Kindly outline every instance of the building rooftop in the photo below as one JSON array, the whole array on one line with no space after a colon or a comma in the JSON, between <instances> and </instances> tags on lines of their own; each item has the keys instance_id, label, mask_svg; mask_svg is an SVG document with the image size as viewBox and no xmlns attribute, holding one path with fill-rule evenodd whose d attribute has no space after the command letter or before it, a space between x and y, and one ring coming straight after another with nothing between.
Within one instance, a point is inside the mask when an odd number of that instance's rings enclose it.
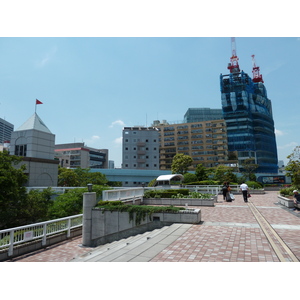
<instances>
[{"instance_id":1,"label":"building rooftop","mask_svg":"<svg viewBox=\"0 0 300 300\"><path fill-rule=\"evenodd\" d=\"M35 113L24 123L15 131L31 130L32 129L44 132L51 133L51 132L41 119L37 114L38 113Z\"/></svg>"}]
</instances>

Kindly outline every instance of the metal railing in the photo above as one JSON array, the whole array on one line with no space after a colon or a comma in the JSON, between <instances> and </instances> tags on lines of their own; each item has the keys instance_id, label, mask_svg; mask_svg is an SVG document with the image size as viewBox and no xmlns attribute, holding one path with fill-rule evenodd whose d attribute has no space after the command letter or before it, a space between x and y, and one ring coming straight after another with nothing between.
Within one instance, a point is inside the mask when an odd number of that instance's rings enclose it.
<instances>
[{"instance_id":1,"label":"metal railing","mask_svg":"<svg viewBox=\"0 0 300 300\"><path fill-rule=\"evenodd\" d=\"M71 229L83 226L82 225L82 214L77 214L79 215L75 215L63 218L42 222L23 226L2 230L0 230L0 250L3 249L8 248L8 255L12 257L14 246L27 242L38 239L42 239L42 245L45 246L47 237L58 233L65 232L67 233L67 237L71 237L70 236Z\"/></svg>"},{"instance_id":2,"label":"metal railing","mask_svg":"<svg viewBox=\"0 0 300 300\"><path fill-rule=\"evenodd\" d=\"M144 188L116 188L118 189L108 190L104 190L102 193L102 200L105 201L115 201L117 200L122 201L129 200L134 199L132 200L142 199L144 194Z\"/></svg>"}]
</instances>

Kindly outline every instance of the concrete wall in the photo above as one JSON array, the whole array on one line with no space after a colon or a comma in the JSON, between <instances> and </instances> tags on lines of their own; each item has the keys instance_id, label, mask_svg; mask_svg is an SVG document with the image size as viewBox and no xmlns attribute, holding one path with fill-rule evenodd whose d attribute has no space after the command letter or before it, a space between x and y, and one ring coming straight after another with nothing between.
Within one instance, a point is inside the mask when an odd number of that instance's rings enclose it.
<instances>
[{"instance_id":1,"label":"concrete wall","mask_svg":"<svg viewBox=\"0 0 300 300\"><path fill-rule=\"evenodd\" d=\"M158 228L175 223L181 223L196 224L201 222L201 213L200 209L193 210L193 212L189 211L184 211L176 213L155 213L151 216L151 220L148 215L138 226L135 222L135 217L130 221L128 212L108 211L103 212L101 209L94 208L91 213L92 222L91 223L91 231L90 240L84 238L85 243L82 244L85 246L95 247L99 245L115 241Z\"/></svg>"},{"instance_id":2,"label":"concrete wall","mask_svg":"<svg viewBox=\"0 0 300 300\"><path fill-rule=\"evenodd\" d=\"M214 204L217 200L217 197L214 197L210 199L189 198L178 199L170 198L144 198L143 200L143 204L148 205L166 205L183 206L187 206L185 205L192 206L214 206Z\"/></svg>"}]
</instances>

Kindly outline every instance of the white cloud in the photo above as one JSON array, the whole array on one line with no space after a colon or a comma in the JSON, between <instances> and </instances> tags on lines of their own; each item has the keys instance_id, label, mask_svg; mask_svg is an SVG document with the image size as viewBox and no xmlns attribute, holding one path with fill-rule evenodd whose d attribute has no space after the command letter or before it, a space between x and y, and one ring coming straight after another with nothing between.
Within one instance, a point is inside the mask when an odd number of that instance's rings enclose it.
<instances>
[{"instance_id":1,"label":"white cloud","mask_svg":"<svg viewBox=\"0 0 300 300\"><path fill-rule=\"evenodd\" d=\"M122 120L118 120L113 122L112 123L109 127L111 128L115 126L116 125L118 125L124 127L125 125L125 124Z\"/></svg>"},{"instance_id":2,"label":"white cloud","mask_svg":"<svg viewBox=\"0 0 300 300\"><path fill-rule=\"evenodd\" d=\"M286 144L282 146L278 146L278 149L292 148L293 146L293 148L299 145L299 144L295 142L291 142L291 143Z\"/></svg>"},{"instance_id":3,"label":"white cloud","mask_svg":"<svg viewBox=\"0 0 300 300\"><path fill-rule=\"evenodd\" d=\"M275 135L278 136L283 136L284 134L284 132L280 130L275 129Z\"/></svg>"},{"instance_id":4,"label":"white cloud","mask_svg":"<svg viewBox=\"0 0 300 300\"><path fill-rule=\"evenodd\" d=\"M117 137L114 141L114 143L118 145L122 145L122 139L124 138L120 137L118 139Z\"/></svg>"},{"instance_id":5,"label":"white cloud","mask_svg":"<svg viewBox=\"0 0 300 300\"><path fill-rule=\"evenodd\" d=\"M41 68L45 66L53 57L57 51L57 47L53 47L53 48L49 50L50 51L46 53L41 59L37 60L36 65L37 67Z\"/></svg>"}]
</instances>

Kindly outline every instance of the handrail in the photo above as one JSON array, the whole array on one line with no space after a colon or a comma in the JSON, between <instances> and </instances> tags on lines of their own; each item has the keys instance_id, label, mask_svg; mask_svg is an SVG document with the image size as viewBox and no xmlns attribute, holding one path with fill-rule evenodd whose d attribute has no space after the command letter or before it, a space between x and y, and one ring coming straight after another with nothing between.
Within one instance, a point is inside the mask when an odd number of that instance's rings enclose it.
<instances>
[{"instance_id":1,"label":"handrail","mask_svg":"<svg viewBox=\"0 0 300 300\"><path fill-rule=\"evenodd\" d=\"M38 239L42 239L42 245L45 246L47 237L58 233L66 231L67 233L67 237L71 237L70 236L71 229L83 226L82 225L82 218L83 214L80 214L71 216L37 223L6 229L0 231L0 249L4 248L8 248L8 255L11 256L13 255L13 250L15 245L21 244L29 241Z\"/></svg>"}]
</instances>

